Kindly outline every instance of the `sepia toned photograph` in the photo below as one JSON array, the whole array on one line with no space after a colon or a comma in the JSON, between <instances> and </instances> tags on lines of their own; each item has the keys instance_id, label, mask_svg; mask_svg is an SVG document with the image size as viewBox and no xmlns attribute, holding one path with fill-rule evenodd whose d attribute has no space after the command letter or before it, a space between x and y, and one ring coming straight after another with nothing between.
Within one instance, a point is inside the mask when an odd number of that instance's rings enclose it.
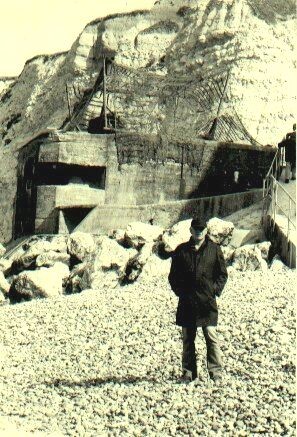
<instances>
[{"instance_id":1,"label":"sepia toned photograph","mask_svg":"<svg viewBox=\"0 0 297 437\"><path fill-rule=\"evenodd\" d=\"M23 0L1 2L0 29L0 437L205 437L296 436L296 125L297 113L296 2L290 0Z\"/></svg>"}]
</instances>

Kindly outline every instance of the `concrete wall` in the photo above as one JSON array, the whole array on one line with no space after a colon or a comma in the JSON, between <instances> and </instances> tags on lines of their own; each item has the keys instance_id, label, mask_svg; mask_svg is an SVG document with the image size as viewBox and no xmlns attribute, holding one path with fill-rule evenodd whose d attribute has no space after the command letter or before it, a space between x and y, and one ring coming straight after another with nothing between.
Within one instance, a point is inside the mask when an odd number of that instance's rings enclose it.
<instances>
[{"instance_id":1,"label":"concrete wall","mask_svg":"<svg viewBox=\"0 0 297 437\"><path fill-rule=\"evenodd\" d=\"M41 233L45 232L50 233L54 233L58 232L58 224L59 210L61 209L78 207L85 208L89 208L104 204L105 191L78 184L70 184L72 185L60 186L41 186L37 187L37 203L35 225L35 233Z\"/></svg>"},{"instance_id":2,"label":"concrete wall","mask_svg":"<svg viewBox=\"0 0 297 437\"><path fill-rule=\"evenodd\" d=\"M140 221L148 223L152 219L154 224L158 224L164 227L169 227L179 221L193 217L202 217L207 220L212 217L224 217L238 210L246 207L258 201L262 198L262 189L245 192L225 195L178 201L168 202L161 204L152 204L132 206L108 205L104 205L94 208L76 229L83 232L99 232L100 230L107 231L111 229L124 228L132 221Z\"/></svg>"},{"instance_id":3,"label":"concrete wall","mask_svg":"<svg viewBox=\"0 0 297 437\"><path fill-rule=\"evenodd\" d=\"M116 160L117 154L113 135L91 135L87 133L67 132L69 133L57 133L48 138L46 142L40 146L39 155L39 162L49 162L88 166L106 166L108 162Z\"/></svg>"},{"instance_id":4,"label":"concrete wall","mask_svg":"<svg viewBox=\"0 0 297 437\"><path fill-rule=\"evenodd\" d=\"M223 216L234 211L235 205L228 211L229 203L218 199L212 201L210 196L245 191L245 185L235 186L224 182L232 181L234 170L239 170L241 176L249 177L256 170L257 182L253 188L262 186L261 176L268 170L274 151L270 149L240 144L222 143L200 139L187 144L179 143L153 135L124 134L96 135L80 132L53 132L47 137L38 142L38 164L64 164L66 174L71 165L95 170L95 167L106 168L105 190L91 188L86 185L56 185L63 182L55 182L55 170L53 169L53 183L45 180L46 185L37 185L35 226L36 232L58 232L58 210L69 208L85 208L100 205L96 210L95 226L99 223L106 227L110 226L110 220L118 226L124 220L129 221L136 219L147 221L151 218L167 225L173 220L177 221L184 215L198 214L209 217L213 215ZM247 199L250 195L241 193L237 199ZM36 174L47 171L38 165ZM199 202L187 200L200 198ZM36 177L36 184L43 182ZM184 203L175 203L184 198ZM228 199L236 199L236 194ZM139 205L138 209L130 208ZM203 202L200 197L206 197Z\"/></svg>"},{"instance_id":5,"label":"concrete wall","mask_svg":"<svg viewBox=\"0 0 297 437\"><path fill-rule=\"evenodd\" d=\"M286 265L292 268L296 268L296 246L292 240L288 240L284 232L278 224L274 222L274 221L270 215L267 215L263 220L263 225L265 233L268 239L272 242L275 252L279 254L283 261Z\"/></svg>"}]
</instances>

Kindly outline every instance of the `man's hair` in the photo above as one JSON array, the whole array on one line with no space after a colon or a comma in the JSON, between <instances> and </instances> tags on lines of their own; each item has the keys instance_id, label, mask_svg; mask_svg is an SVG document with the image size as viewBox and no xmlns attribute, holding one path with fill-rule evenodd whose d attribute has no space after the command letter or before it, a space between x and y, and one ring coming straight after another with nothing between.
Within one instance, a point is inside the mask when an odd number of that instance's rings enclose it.
<instances>
[{"instance_id":1,"label":"man's hair","mask_svg":"<svg viewBox=\"0 0 297 437\"><path fill-rule=\"evenodd\" d=\"M206 222L204 220L198 219L193 219L191 222L191 227L196 230L202 231L206 226Z\"/></svg>"}]
</instances>

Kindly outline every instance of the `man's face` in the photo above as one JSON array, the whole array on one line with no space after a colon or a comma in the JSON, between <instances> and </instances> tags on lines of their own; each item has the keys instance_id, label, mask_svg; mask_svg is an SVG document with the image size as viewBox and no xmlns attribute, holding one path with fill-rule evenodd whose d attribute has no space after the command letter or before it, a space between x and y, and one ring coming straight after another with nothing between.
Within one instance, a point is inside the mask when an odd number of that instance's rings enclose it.
<instances>
[{"instance_id":1,"label":"man's face","mask_svg":"<svg viewBox=\"0 0 297 437\"><path fill-rule=\"evenodd\" d=\"M203 239L205 235L204 233L204 229L195 229L192 227L190 227L190 231L193 239L194 239L195 242L199 242Z\"/></svg>"}]
</instances>

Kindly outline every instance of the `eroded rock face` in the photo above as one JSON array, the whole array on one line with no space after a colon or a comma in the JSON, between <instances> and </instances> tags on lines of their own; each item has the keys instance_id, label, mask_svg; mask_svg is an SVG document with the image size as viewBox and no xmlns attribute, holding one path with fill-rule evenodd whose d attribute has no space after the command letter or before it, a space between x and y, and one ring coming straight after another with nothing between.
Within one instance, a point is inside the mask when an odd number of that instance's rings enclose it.
<instances>
[{"instance_id":1,"label":"eroded rock face","mask_svg":"<svg viewBox=\"0 0 297 437\"><path fill-rule=\"evenodd\" d=\"M257 245L247 245L239 248L234 251L233 257L234 261L232 265L236 270L244 271L251 270L259 270L266 271L268 267L266 261L262 257L261 250L255 246Z\"/></svg>"},{"instance_id":2,"label":"eroded rock face","mask_svg":"<svg viewBox=\"0 0 297 437\"><path fill-rule=\"evenodd\" d=\"M267 7L265 2L257 0L170 1L158 1L151 11L120 15L92 22L86 26L67 53L36 57L28 61L19 77L12 81L1 95L0 110L0 129L5 147L0 147L1 174L0 179L0 203L3 207L3 213L0 219L0 241L9 241L12 233L12 207L16 189L17 150L39 131L51 125L59 130L69 115L64 83L77 92L71 92L70 103L72 110L87 90L94 85L102 65L102 53L113 59L113 72L107 71L110 77L109 90L109 105L111 110L116 110L127 131L160 135L164 138L171 137L176 140L189 141L197 134L197 128L207 125L217 108L218 100L211 96L207 111L197 111L201 102L195 92L200 78L218 78L230 71L227 94L229 98L223 103L222 112L232 116L237 113L244 126L256 140L263 144L274 144L293 126L296 103L294 93L296 71L294 54L295 46L295 6L293 1L274 2ZM95 104L103 103L99 92L95 94L81 117L92 117L99 112ZM176 88L180 84L178 105L174 105ZM169 87L169 99L162 83L163 78ZM144 117L139 111L140 106L148 116ZM156 96L150 96L152 89L157 90Z\"/></svg>"}]
</instances>

